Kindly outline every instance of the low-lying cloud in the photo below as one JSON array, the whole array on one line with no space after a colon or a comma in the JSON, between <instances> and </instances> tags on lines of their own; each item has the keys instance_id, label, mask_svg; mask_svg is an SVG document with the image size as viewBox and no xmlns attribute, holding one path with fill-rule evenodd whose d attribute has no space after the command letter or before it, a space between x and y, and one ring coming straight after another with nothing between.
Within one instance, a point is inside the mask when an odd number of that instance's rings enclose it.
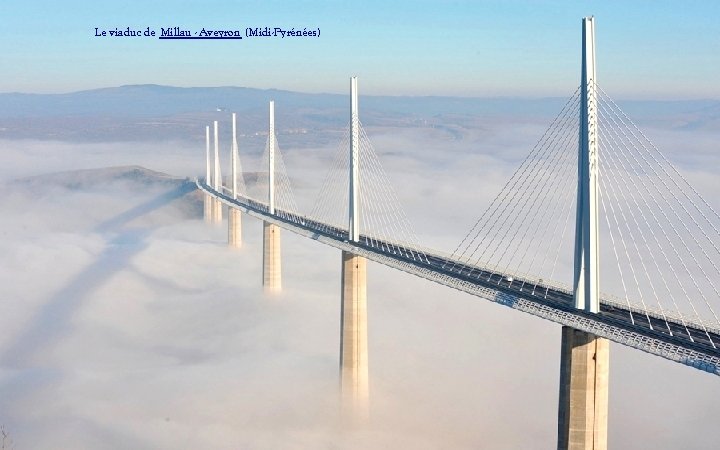
<instances>
[{"instance_id":1,"label":"low-lying cloud","mask_svg":"<svg viewBox=\"0 0 720 450\"><path fill-rule=\"evenodd\" d=\"M4 293L0 313L0 418L19 449L92 448L96 449L157 448L551 448L555 446L560 340L560 326L370 263L368 288L372 420L367 425L349 425L340 418L338 400L340 253L336 250L283 231L283 293L268 298L261 289L261 229L258 220L244 218L244 247L237 252L226 247L226 225L215 228L187 215L189 211L167 186L138 189L121 182L73 190L49 186L42 194L13 185L4 189L0 204L5 217L0 225L0 281ZM439 131L368 131L423 244L450 251L496 194L543 130L495 125L486 130L471 130L460 140ZM720 437L715 422L720 413L716 400L720 390L716 377L617 345L612 345L610 392L610 446L614 448L710 448ZM2 180L56 170L136 163L184 177L203 172L204 149L148 144L73 144L4 140L8 152ZM287 149L285 161L291 176L300 180L296 195L314 197L324 174L319 159L329 149L308 147L301 152ZM691 179L707 180L707 169L695 165L686 172Z\"/></svg>"}]
</instances>

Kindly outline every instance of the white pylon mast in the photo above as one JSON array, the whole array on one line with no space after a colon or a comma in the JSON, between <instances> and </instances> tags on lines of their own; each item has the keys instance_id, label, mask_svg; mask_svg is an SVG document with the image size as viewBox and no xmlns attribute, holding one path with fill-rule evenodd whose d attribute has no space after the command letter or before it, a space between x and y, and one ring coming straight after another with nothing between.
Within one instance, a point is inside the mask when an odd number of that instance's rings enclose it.
<instances>
[{"instance_id":1,"label":"white pylon mast","mask_svg":"<svg viewBox=\"0 0 720 450\"><path fill-rule=\"evenodd\" d=\"M211 176L210 163L210 131L209 126L206 126L206 174L205 183L209 186L211 185L210 176Z\"/></svg>"},{"instance_id":2,"label":"white pylon mast","mask_svg":"<svg viewBox=\"0 0 720 450\"><path fill-rule=\"evenodd\" d=\"M231 151L232 185L232 193L233 199L237 199L237 168L238 148L237 144L236 123L236 113L232 113L232 144Z\"/></svg>"},{"instance_id":3,"label":"white pylon mast","mask_svg":"<svg viewBox=\"0 0 720 450\"><path fill-rule=\"evenodd\" d=\"M221 184L220 164L219 155L218 130L218 122L214 120L214 147L215 165L214 170L215 168L214 181L214 186L213 186L216 191L219 191Z\"/></svg>"},{"instance_id":4,"label":"white pylon mast","mask_svg":"<svg viewBox=\"0 0 720 450\"><path fill-rule=\"evenodd\" d=\"M574 296L576 308L595 313L599 312L599 263L598 186L599 169L597 107L594 24L594 17L583 17L580 121L576 228L575 237L574 280Z\"/></svg>"},{"instance_id":5,"label":"white pylon mast","mask_svg":"<svg viewBox=\"0 0 720 450\"><path fill-rule=\"evenodd\" d=\"M274 111L274 101L270 101L269 106L269 132L268 147L268 176L269 192L268 197L269 211L270 215L275 213L275 176L274 172L275 164L275 134Z\"/></svg>"},{"instance_id":6,"label":"white pylon mast","mask_svg":"<svg viewBox=\"0 0 720 450\"><path fill-rule=\"evenodd\" d=\"M359 204L358 200L359 180L359 127L358 104L357 77L351 77L351 129L350 152L349 195L349 241L354 242L358 242L360 236L359 227Z\"/></svg>"}]
</instances>

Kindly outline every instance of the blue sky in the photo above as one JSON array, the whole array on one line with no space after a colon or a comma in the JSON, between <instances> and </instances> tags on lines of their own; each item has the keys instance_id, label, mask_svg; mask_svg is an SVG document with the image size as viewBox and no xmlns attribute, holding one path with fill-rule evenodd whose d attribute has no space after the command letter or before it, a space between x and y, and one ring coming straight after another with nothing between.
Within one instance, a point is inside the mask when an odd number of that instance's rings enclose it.
<instances>
[{"instance_id":1,"label":"blue sky","mask_svg":"<svg viewBox=\"0 0 720 450\"><path fill-rule=\"evenodd\" d=\"M227 1L168 0L154 1L52 1L4 0L0 5L0 52L3 56L0 92L64 92L117 85L151 83L181 86L218 86L229 85L317 92L346 92L349 76L359 75L362 94L490 96L541 96L570 94L578 84L581 18L589 14L596 17L599 84L615 96L630 98L720 98L720 86L714 80L720 67L720 2L710 1L448 1ZM177 26L197 31L203 28L243 30L247 27L321 28L320 38L246 39L238 41L164 41L148 38L94 38L94 29L127 28L139 29Z\"/></svg>"}]
</instances>

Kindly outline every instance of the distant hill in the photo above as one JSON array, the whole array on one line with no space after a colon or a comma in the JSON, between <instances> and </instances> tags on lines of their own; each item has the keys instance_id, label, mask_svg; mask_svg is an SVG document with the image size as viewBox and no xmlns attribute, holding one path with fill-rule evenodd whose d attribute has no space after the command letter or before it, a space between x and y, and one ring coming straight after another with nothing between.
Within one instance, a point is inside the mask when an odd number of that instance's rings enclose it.
<instances>
[{"instance_id":1,"label":"distant hill","mask_svg":"<svg viewBox=\"0 0 720 450\"><path fill-rule=\"evenodd\" d=\"M153 117L190 113L215 112L219 109L239 113L257 110L266 110L269 100L275 100L281 115L284 108L290 111L334 110L346 112L348 104L348 96L337 94L313 94L271 89L266 90L242 87L199 87L185 88L156 85L128 85L124 86L98 89L62 94L0 93L0 118L107 115L113 117ZM562 98L531 99L513 98L475 98L424 96L361 96L361 105L364 113L372 114L431 116L441 114L517 113L522 110L532 113L551 113L556 106L561 106Z\"/></svg>"},{"instance_id":2,"label":"distant hill","mask_svg":"<svg viewBox=\"0 0 720 450\"><path fill-rule=\"evenodd\" d=\"M329 133L343 129L348 121L348 96L336 94L312 94L270 89L266 90L242 87L200 87L184 88L155 85L130 85L60 94L0 93L0 137L9 139L26 138L80 141L172 140L202 140L204 126L215 120L228 121L230 112L237 112L240 132L246 135L264 134L267 126L267 103L275 99L278 133L294 136L312 133L322 142L331 140ZM367 126L390 127L481 127L490 120L547 122L559 112L566 98L475 98L420 96L360 96L361 121ZM669 127L720 128L720 100L700 100L696 101L631 101L619 103L635 121L659 121Z\"/></svg>"},{"instance_id":3,"label":"distant hill","mask_svg":"<svg viewBox=\"0 0 720 450\"><path fill-rule=\"evenodd\" d=\"M172 188L181 186L187 183L195 184L188 179L176 177L139 166L117 166L103 168L66 171L52 173L17 179L11 183L17 186L28 189L43 189L51 187L59 187L72 190L93 189L99 187L111 185L118 182L128 182L140 189L144 189L150 186L156 186Z\"/></svg>"},{"instance_id":4,"label":"distant hill","mask_svg":"<svg viewBox=\"0 0 720 450\"><path fill-rule=\"evenodd\" d=\"M14 192L32 196L62 195L63 189L75 192L103 192L110 195L146 195L150 192L156 193L155 203L170 205L181 217L190 218L202 217L202 197L192 180L150 170L140 166L118 166L92 169L75 170L51 173L17 179L0 186L0 193Z\"/></svg>"}]
</instances>

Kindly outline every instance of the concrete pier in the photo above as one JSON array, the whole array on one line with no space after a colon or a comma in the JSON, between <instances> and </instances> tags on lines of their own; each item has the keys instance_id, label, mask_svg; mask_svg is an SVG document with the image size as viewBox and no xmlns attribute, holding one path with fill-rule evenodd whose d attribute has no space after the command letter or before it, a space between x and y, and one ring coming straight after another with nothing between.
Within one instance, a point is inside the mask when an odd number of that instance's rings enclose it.
<instances>
[{"instance_id":1,"label":"concrete pier","mask_svg":"<svg viewBox=\"0 0 720 450\"><path fill-rule=\"evenodd\" d=\"M589 333L564 326L562 332L561 362L558 425L558 450L607 450L608 394L609 354L609 341Z\"/></svg>"},{"instance_id":2,"label":"concrete pier","mask_svg":"<svg viewBox=\"0 0 720 450\"><path fill-rule=\"evenodd\" d=\"M240 248L242 245L242 233L241 212L237 209L233 208L229 208L228 213L228 243L230 247L236 248Z\"/></svg>"},{"instance_id":3,"label":"concrete pier","mask_svg":"<svg viewBox=\"0 0 720 450\"><path fill-rule=\"evenodd\" d=\"M341 316L341 338L340 355L341 389L343 408L357 417L367 417L368 413L369 387L368 382L368 341L367 318L367 296L366 285L367 281L366 258L343 251L342 256Z\"/></svg>"},{"instance_id":4,"label":"concrete pier","mask_svg":"<svg viewBox=\"0 0 720 450\"><path fill-rule=\"evenodd\" d=\"M597 314L600 310L600 294L599 191L600 162L599 145L598 102L596 88L596 73L594 17L587 17L582 19L582 48L579 145L578 150L578 177L576 209L575 249L573 285L575 308ZM565 326L562 330L561 365L558 422L558 450L607 450L609 344L607 340L588 333Z\"/></svg>"},{"instance_id":5,"label":"concrete pier","mask_svg":"<svg viewBox=\"0 0 720 450\"><path fill-rule=\"evenodd\" d=\"M222 183L222 177L220 167L218 132L218 122L214 121L213 125L214 131L214 161L213 186L214 190L221 193ZM223 204L219 199L215 198L213 200L212 212L213 211L211 223L218 224L222 222L222 214Z\"/></svg>"},{"instance_id":6,"label":"concrete pier","mask_svg":"<svg viewBox=\"0 0 720 450\"><path fill-rule=\"evenodd\" d=\"M242 236L241 215L240 210L230 207L228 209L228 245L234 248L240 248L242 244ZM237 200L238 194L238 161L239 157L238 152L236 118L236 114L232 113L232 135L231 160L231 188L232 198Z\"/></svg>"},{"instance_id":7,"label":"concrete pier","mask_svg":"<svg viewBox=\"0 0 720 450\"><path fill-rule=\"evenodd\" d=\"M212 216L213 212L212 210L213 200L209 194L203 194L203 215L205 223L212 223Z\"/></svg>"},{"instance_id":8,"label":"concrete pier","mask_svg":"<svg viewBox=\"0 0 720 450\"><path fill-rule=\"evenodd\" d=\"M206 165L205 184L212 185L211 175L211 171L210 166L211 166L210 157L210 130L209 126L206 126ZM213 200L211 196L207 194L204 194L203 199L203 209L204 219L205 223L212 223L213 219Z\"/></svg>"},{"instance_id":9,"label":"concrete pier","mask_svg":"<svg viewBox=\"0 0 720 450\"><path fill-rule=\"evenodd\" d=\"M220 224L223 220L223 204L218 198L212 198L212 218L211 222L215 224Z\"/></svg>"},{"instance_id":10,"label":"concrete pier","mask_svg":"<svg viewBox=\"0 0 720 450\"><path fill-rule=\"evenodd\" d=\"M282 290L281 277L281 252L280 227L274 224L263 222L263 285L266 292L278 292Z\"/></svg>"}]
</instances>

